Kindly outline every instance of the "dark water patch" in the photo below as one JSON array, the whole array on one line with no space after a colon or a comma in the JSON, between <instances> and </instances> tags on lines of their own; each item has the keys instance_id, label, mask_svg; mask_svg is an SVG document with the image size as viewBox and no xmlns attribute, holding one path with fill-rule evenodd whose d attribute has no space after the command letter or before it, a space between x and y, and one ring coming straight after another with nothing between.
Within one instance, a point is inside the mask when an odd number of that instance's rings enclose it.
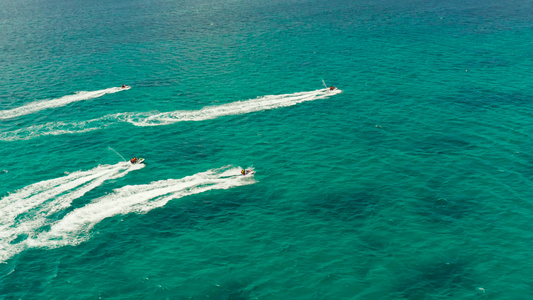
<instances>
[{"instance_id":1,"label":"dark water patch","mask_svg":"<svg viewBox=\"0 0 533 300\"><path fill-rule=\"evenodd\" d=\"M305 209L309 214L318 216L325 219L344 222L355 222L363 220L368 217L376 215L381 209L383 204L377 189L366 189L368 190L356 191L329 192L317 195L308 201Z\"/></svg>"},{"instance_id":2,"label":"dark water patch","mask_svg":"<svg viewBox=\"0 0 533 300\"><path fill-rule=\"evenodd\" d=\"M147 144L145 147L151 158L147 163L163 165L168 167L176 165L180 167L187 163L196 164L201 161L214 157L223 150L223 146L221 146L220 141L205 137L209 136L194 126L195 124L191 125L187 124L185 129L180 126L173 126L167 134L165 141L165 147L159 148L151 146ZM151 130L160 131L156 126ZM174 138L167 138L169 137L176 137Z\"/></svg>"},{"instance_id":3,"label":"dark water patch","mask_svg":"<svg viewBox=\"0 0 533 300\"><path fill-rule=\"evenodd\" d=\"M346 128L345 127L348 139L347 141L352 143L354 147L358 147L357 143L363 143L367 145L370 151L375 151L379 152L384 151L384 145L388 145L390 147L394 146L393 140L395 139L395 132L388 126L395 126L395 124L387 122L388 123L384 124L377 120L373 123L365 122L362 126L356 127ZM355 138L350 138L351 134Z\"/></svg>"},{"instance_id":4,"label":"dark water patch","mask_svg":"<svg viewBox=\"0 0 533 300\"><path fill-rule=\"evenodd\" d=\"M509 60L501 57L493 56L494 57L489 57L475 61L471 61L470 63L467 63L468 67L476 68L483 68L483 69L495 67L510 67L515 64L513 63Z\"/></svg>"},{"instance_id":5,"label":"dark water patch","mask_svg":"<svg viewBox=\"0 0 533 300\"><path fill-rule=\"evenodd\" d=\"M128 243L132 240L126 237L119 231L112 231L110 230L113 221L108 219L98 224L90 234L92 235L90 243L84 242L77 246L70 249L74 259L77 261L77 264L89 266L99 266L105 264L106 261L115 261L115 259L120 257L127 253L128 249L127 247L122 247L119 245L127 245L132 246ZM105 235L100 233L105 231ZM60 251L60 247L57 251ZM133 243L135 246L135 241Z\"/></svg>"},{"instance_id":6,"label":"dark water patch","mask_svg":"<svg viewBox=\"0 0 533 300\"><path fill-rule=\"evenodd\" d=\"M517 171L525 177L523 178L532 178L533 176L533 154L528 153L528 149L525 149L527 147L523 147L525 151L525 152L518 151L514 153L513 154L513 158L516 162L517 168L516 166L515 171ZM524 145L526 146L529 148L529 145Z\"/></svg>"},{"instance_id":7,"label":"dark water patch","mask_svg":"<svg viewBox=\"0 0 533 300\"><path fill-rule=\"evenodd\" d=\"M103 235L93 238L90 243L83 243L77 246L73 247L45 250L47 258L46 263L55 262L56 264L54 276L48 278L47 293L52 293L66 289L85 287L83 291L76 291L76 297L85 299L96 298L96 293L103 298L112 297L110 298L123 297L129 298L143 292L143 286L139 286L138 282L134 281L131 274L123 272L125 266L133 262L125 262L122 258L133 248L142 252L146 241L142 242L125 238L118 234L109 236ZM32 298L36 298L35 294L31 291ZM42 275L34 278L42 280ZM44 250L39 250L42 256Z\"/></svg>"},{"instance_id":8,"label":"dark water patch","mask_svg":"<svg viewBox=\"0 0 533 300\"><path fill-rule=\"evenodd\" d=\"M468 71L483 70L490 68L500 67L504 67L508 68L514 65L512 61L508 59L508 54L503 52L499 52L492 50L481 48L470 48L464 51L468 59L464 63Z\"/></svg>"},{"instance_id":9,"label":"dark water patch","mask_svg":"<svg viewBox=\"0 0 533 300\"><path fill-rule=\"evenodd\" d=\"M209 221L215 221L222 220L231 215L238 215L239 211L246 201L244 197L237 192L232 192L222 195L219 193L208 193L193 195L188 199L190 201L185 209L189 215L196 220Z\"/></svg>"},{"instance_id":10,"label":"dark water patch","mask_svg":"<svg viewBox=\"0 0 533 300\"><path fill-rule=\"evenodd\" d=\"M206 159L223 150L221 145L213 140L202 138L196 138L194 139L188 139L187 141L177 145L178 149L182 150L182 159L195 162L194 161Z\"/></svg>"},{"instance_id":11,"label":"dark water patch","mask_svg":"<svg viewBox=\"0 0 533 300\"><path fill-rule=\"evenodd\" d=\"M175 85L179 83L179 81L175 79L169 78L159 78L157 79L153 79L138 81L131 84L132 87L166 87ZM127 84L129 83L124 83Z\"/></svg>"},{"instance_id":12,"label":"dark water patch","mask_svg":"<svg viewBox=\"0 0 533 300\"><path fill-rule=\"evenodd\" d=\"M432 155L442 155L446 154L448 155L461 153L466 150L471 150L477 147L465 138L461 138L457 136L446 135L442 134L435 134L433 135L426 136L422 139L417 139L411 143L409 151L413 152L417 154Z\"/></svg>"},{"instance_id":13,"label":"dark water patch","mask_svg":"<svg viewBox=\"0 0 533 300\"><path fill-rule=\"evenodd\" d=\"M141 220L136 220L136 231L140 231L142 235L168 237L184 235L191 230L200 230L204 227L214 223L218 224L224 222L229 221L237 216L241 204L236 202L228 201L224 201L217 203L210 203L204 202L186 207L181 207L177 209L158 211L150 214L150 218L138 218Z\"/></svg>"},{"instance_id":14,"label":"dark water patch","mask_svg":"<svg viewBox=\"0 0 533 300\"><path fill-rule=\"evenodd\" d=\"M478 112L482 110L492 110L512 106L530 106L533 100L533 97L529 94L513 90L507 91L498 91L480 88L477 86L473 86L469 87L460 88L452 97L447 98L446 103L452 103L458 105L468 111Z\"/></svg>"},{"instance_id":15,"label":"dark water patch","mask_svg":"<svg viewBox=\"0 0 533 300\"><path fill-rule=\"evenodd\" d=\"M403 299L453 299L455 295L461 295L466 290L474 290L476 281L472 277L470 264L464 259L456 258L445 261L441 260L415 266L411 272L403 272L398 278L402 278L400 282L394 289L395 293L395 297Z\"/></svg>"},{"instance_id":16,"label":"dark water patch","mask_svg":"<svg viewBox=\"0 0 533 300\"><path fill-rule=\"evenodd\" d=\"M251 295L248 289L249 284L242 280L238 280L234 281L230 281L226 283L217 284L209 287L203 290L201 294L203 299L209 299L232 300L244 300L251 299Z\"/></svg>"},{"instance_id":17,"label":"dark water patch","mask_svg":"<svg viewBox=\"0 0 533 300\"><path fill-rule=\"evenodd\" d=\"M470 222L482 216L480 204L480 200L471 198L449 195L451 196L426 196L416 201L412 208L418 215L432 223L450 225L458 222L464 219L469 222Z\"/></svg>"},{"instance_id":18,"label":"dark water patch","mask_svg":"<svg viewBox=\"0 0 533 300\"><path fill-rule=\"evenodd\" d=\"M58 265L57 261L53 261L54 255L47 252L45 256L43 250L29 250L14 260L10 260L5 270L9 272L0 281L0 299L42 299L44 294L49 287L49 279L56 276L58 269Z\"/></svg>"},{"instance_id":19,"label":"dark water patch","mask_svg":"<svg viewBox=\"0 0 533 300\"><path fill-rule=\"evenodd\" d=\"M247 188L245 187L239 187L240 191L224 191L224 196L217 192L213 193L205 193L188 196L183 199L172 200L162 208L158 208L151 211L146 215L137 216L133 215L125 216L122 220L130 220L135 223L135 229L136 235L167 238L171 237L184 235L191 231L204 230L202 228L216 226L223 223L230 222L236 218L245 214L243 208L250 204L250 199L242 195L248 195L248 192L242 190ZM116 226L124 226L120 224L121 220L115 220Z\"/></svg>"},{"instance_id":20,"label":"dark water patch","mask_svg":"<svg viewBox=\"0 0 533 300\"><path fill-rule=\"evenodd\" d=\"M388 256L392 255L391 244L391 236L387 233L379 232L381 233L372 232L368 233L364 233L358 237L361 239L361 249L364 249L367 254L371 256L380 257Z\"/></svg>"}]
</instances>

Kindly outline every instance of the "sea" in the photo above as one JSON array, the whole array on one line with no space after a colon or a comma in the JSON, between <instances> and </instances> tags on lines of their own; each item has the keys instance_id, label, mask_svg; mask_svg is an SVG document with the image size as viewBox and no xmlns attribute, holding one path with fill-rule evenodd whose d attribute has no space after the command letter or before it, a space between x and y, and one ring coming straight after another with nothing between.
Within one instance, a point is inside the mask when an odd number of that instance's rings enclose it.
<instances>
[{"instance_id":1,"label":"sea","mask_svg":"<svg viewBox=\"0 0 533 300\"><path fill-rule=\"evenodd\" d=\"M533 299L533 1L529 0L327 0L90 0L1 0L0 15L0 299L409 299ZM132 157L145 158L144 164L130 164ZM241 169L254 170L254 174L241 175Z\"/></svg>"}]
</instances>

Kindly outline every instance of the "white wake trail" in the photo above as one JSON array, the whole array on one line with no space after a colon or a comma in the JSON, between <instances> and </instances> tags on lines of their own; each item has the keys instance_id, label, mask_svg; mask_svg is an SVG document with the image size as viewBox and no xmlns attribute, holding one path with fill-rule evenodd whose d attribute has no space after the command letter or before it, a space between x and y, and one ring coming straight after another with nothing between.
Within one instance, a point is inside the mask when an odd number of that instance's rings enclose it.
<instances>
[{"instance_id":1,"label":"white wake trail","mask_svg":"<svg viewBox=\"0 0 533 300\"><path fill-rule=\"evenodd\" d=\"M0 141L28 140L34 138L51 135L57 135L81 133L93 131L107 127L110 124L102 125L100 121L101 119L96 119L87 121L75 122L51 122L40 125L35 125L25 128L23 128L8 132L0 133Z\"/></svg>"},{"instance_id":2,"label":"white wake trail","mask_svg":"<svg viewBox=\"0 0 533 300\"><path fill-rule=\"evenodd\" d=\"M342 92L341 90L320 89L315 91L294 93L293 94L273 95L265 96L253 99L214 106L208 106L199 110L183 111L175 111L171 112L147 114L148 113L138 114L119 114L115 116L122 118L136 126L153 126L166 125L178 122L187 121L201 121L231 115L239 115L254 112L292 106L303 102L324 99Z\"/></svg>"},{"instance_id":3,"label":"white wake trail","mask_svg":"<svg viewBox=\"0 0 533 300\"><path fill-rule=\"evenodd\" d=\"M203 192L216 189L228 189L234 187L252 184L256 182L252 176L240 176L240 168L224 167L220 169L210 170L180 179L172 179L153 182L147 185L127 186L119 189L110 194L94 200L92 203L71 212L58 222L52 225L49 231L41 233L37 238L28 241L28 245L35 247L48 247L53 248L68 245L76 245L86 240L90 237L89 231L97 224L104 219L118 215L124 215L130 213L145 213L155 208L164 206L168 201Z\"/></svg>"},{"instance_id":4,"label":"white wake trail","mask_svg":"<svg viewBox=\"0 0 533 300\"><path fill-rule=\"evenodd\" d=\"M18 117L24 115L35 113L42 110L64 106L74 102L88 100L100 97L104 95L118 92L123 91L129 89L129 87L126 88L116 87L95 91L80 91L73 95L69 95L56 99L37 101L33 102L17 108L6 110L0 110L0 119L5 119Z\"/></svg>"},{"instance_id":5,"label":"white wake trail","mask_svg":"<svg viewBox=\"0 0 533 300\"><path fill-rule=\"evenodd\" d=\"M21 236L34 236L37 229L43 226L52 224L53 220L49 220L50 216L70 206L73 200L81 197L88 192L99 186L107 180L123 177L131 171L143 168L144 164L134 165L124 162L114 165L99 166L89 171L78 171L63 177L36 183L14 192L0 200L0 262L5 260L24 249L24 243L14 241Z\"/></svg>"},{"instance_id":6,"label":"white wake trail","mask_svg":"<svg viewBox=\"0 0 533 300\"><path fill-rule=\"evenodd\" d=\"M0 133L0 141L26 140L42 136L80 133L102 129L118 122L127 122L137 126L156 126L174 124L172 123L187 121L198 121L207 120L230 115L236 115L291 106L304 102L328 98L343 92L340 90L319 89L314 91L280 95L270 95L248 100L219 105L209 106L203 108L199 110L181 110L161 113L157 112L135 113L122 113L109 115L96 119L79 122L52 122L41 125L37 125L8 132Z\"/></svg>"}]
</instances>

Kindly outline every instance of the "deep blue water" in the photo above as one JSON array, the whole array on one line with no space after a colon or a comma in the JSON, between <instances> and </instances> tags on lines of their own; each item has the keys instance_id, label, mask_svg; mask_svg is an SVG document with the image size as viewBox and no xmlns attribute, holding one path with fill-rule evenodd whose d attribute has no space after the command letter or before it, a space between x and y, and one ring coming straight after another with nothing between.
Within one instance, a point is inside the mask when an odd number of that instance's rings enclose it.
<instances>
[{"instance_id":1,"label":"deep blue water","mask_svg":"<svg viewBox=\"0 0 533 300\"><path fill-rule=\"evenodd\" d=\"M532 299L533 148L531 118L533 114L533 2L525 0L507 1L237 1L184 1L144 0L122 1L8 0L0 3L0 201L0 299ZM147 159L144 165L132 165L125 161L135 156ZM239 176L240 168L254 168L254 176ZM325 90L323 81L340 89L333 91Z\"/></svg>"}]
</instances>

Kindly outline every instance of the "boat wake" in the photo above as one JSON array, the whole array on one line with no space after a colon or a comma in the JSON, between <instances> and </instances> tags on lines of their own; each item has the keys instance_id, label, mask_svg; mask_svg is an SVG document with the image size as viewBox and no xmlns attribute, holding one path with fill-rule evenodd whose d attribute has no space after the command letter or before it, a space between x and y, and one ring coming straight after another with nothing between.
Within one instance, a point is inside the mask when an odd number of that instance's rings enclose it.
<instances>
[{"instance_id":1,"label":"boat wake","mask_svg":"<svg viewBox=\"0 0 533 300\"><path fill-rule=\"evenodd\" d=\"M39 111L47 109L65 106L71 103L81 101L88 100L100 97L106 94L116 93L130 88L113 87L107 89L89 92L85 91L77 92L76 94L72 95L65 96L57 99L38 101L33 102L17 108L6 110L0 110L0 119L6 119L13 118L38 112Z\"/></svg>"},{"instance_id":2,"label":"boat wake","mask_svg":"<svg viewBox=\"0 0 533 300\"><path fill-rule=\"evenodd\" d=\"M35 183L12 193L0 200L0 261L4 261L25 248L25 244L23 240L35 234L36 230L52 223L54 214L58 213L70 206L73 200L81 197L88 192L103 184L105 181L122 177L132 171L143 168L144 164L132 165L126 161L117 164L100 166L88 171L78 171L62 177Z\"/></svg>"},{"instance_id":3,"label":"boat wake","mask_svg":"<svg viewBox=\"0 0 533 300\"><path fill-rule=\"evenodd\" d=\"M199 110L185 111L178 111L161 113L143 114L118 114L117 118L125 119L128 122L136 126L153 126L166 125L184 121L202 121L230 115L239 115L254 112L292 106L303 102L324 99L342 92L341 90L329 91L327 88L314 91L280 95L270 95L244 101L239 101L222 105L205 107Z\"/></svg>"},{"instance_id":4,"label":"boat wake","mask_svg":"<svg viewBox=\"0 0 533 300\"><path fill-rule=\"evenodd\" d=\"M248 100L219 105L209 106L203 108L199 110L181 110L161 113L159 112L135 113L120 113L106 116L96 119L79 122L53 122L41 125L32 126L5 133L0 133L0 141L26 140L47 135L58 135L65 134L80 133L103 129L119 122L126 122L138 126L157 126L173 124L173 123L187 121L202 121L230 115L239 115L254 112L274 109L291 106L304 102L325 99L342 92L341 90L320 89L315 91L278 95L270 95Z\"/></svg>"},{"instance_id":5,"label":"boat wake","mask_svg":"<svg viewBox=\"0 0 533 300\"><path fill-rule=\"evenodd\" d=\"M49 217L70 207L72 200L79 197L99 184L95 182L92 188L82 188L83 184L99 180L102 182L120 174L112 171L112 166L100 167L90 171L73 173L65 177L35 184L22 189L0 200L0 211L2 215L0 219L0 263L28 248L55 248L68 245L76 245L90 238L90 230L102 220L118 215L123 215L131 213L145 213L155 208L161 207L171 200L216 189L228 189L234 187L252 184L256 182L254 178L240 175L240 168L229 166L210 170L180 179L171 179L153 182L145 185L133 185L120 188L111 193L96 199L84 206L73 210L58 220ZM133 166L127 163L122 163L114 166L116 171L126 165ZM140 168L144 165L134 165Z\"/></svg>"}]
</instances>

